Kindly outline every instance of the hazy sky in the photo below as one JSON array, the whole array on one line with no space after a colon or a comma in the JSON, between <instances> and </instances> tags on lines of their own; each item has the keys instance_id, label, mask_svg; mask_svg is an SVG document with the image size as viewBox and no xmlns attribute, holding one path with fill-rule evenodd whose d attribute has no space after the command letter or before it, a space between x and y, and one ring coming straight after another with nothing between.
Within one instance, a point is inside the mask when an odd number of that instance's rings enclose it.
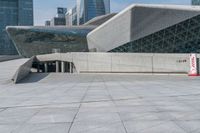
<instances>
[{"instance_id":1,"label":"hazy sky","mask_svg":"<svg viewBox=\"0 0 200 133\"><path fill-rule=\"evenodd\" d=\"M75 4L76 0L33 0L34 2L34 21L35 25L44 25L44 23L45 21L50 19L54 16L56 15L56 8L59 7L66 7L69 9L75 6ZM184 5L192 3L189 1L191 0L111 0L111 12L118 12L120 11L131 4L135 3L139 3L160 4L180 4Z\"/></svg>"}]
</instances>

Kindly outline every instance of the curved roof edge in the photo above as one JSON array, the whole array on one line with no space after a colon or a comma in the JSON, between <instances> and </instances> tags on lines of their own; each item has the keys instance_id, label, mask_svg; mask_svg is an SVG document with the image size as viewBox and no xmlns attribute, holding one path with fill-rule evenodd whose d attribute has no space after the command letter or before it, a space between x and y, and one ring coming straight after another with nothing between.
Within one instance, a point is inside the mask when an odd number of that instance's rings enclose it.
<instances>
[{"instance_id":1,"label":"curved roof edge","mask_svg":"<svg viewBox=\"0 0 200 133\"><path fill-rule=\"evenodd\" d=\"M102 24L110 19L116 15L118 13L112 13L110 14L102 15L94 18L89 21L83 25L87 26L92 25L98 26Z\"/></svg>"},{"instance_id":2,"label":"curved roof edge","mask_svg":"<svg viewBox=\"0 0 200 133\"><path fill-rule=\"evenodd\" d=\"M200 14L200 6L173 5L148 4L132 4L110 19L89 33L87 36L88 45L89 49L98 51L99 52L106 52L111 50L119 46L138 39L158 31L183 21Z\"/></svg>"},{"instance_id":3,"label":"curved roof edge","mask_svg":"<svg viewBox=\"0 0 200 133\"><path fill-rule=\"evenodd\" d=\"M92 25L83 25L79 26L6 26L6 30L10 28L23 29L66 29L71 28L74 29L72 28L77 29L92 28L96 28L98 26Z\"/></svg>"},{"instance_id":4,"label":"curved roof edge","mask_svg":"<svg viewBox=\"0 0 200 133\"><path fill-rule=\"evenodd\" d=\"M88 34L88 36L99 29L100 29L110 22L114 20L123 14L127 11L135 7L146 7L151 8L166 9L180 10L193 11L200 11L200 6L186 5L173 5L167 4L169 5L163 4L133 4L129 6L123 10L107 21L101 25L99 26Z\"/></svg>"}]
</instances>

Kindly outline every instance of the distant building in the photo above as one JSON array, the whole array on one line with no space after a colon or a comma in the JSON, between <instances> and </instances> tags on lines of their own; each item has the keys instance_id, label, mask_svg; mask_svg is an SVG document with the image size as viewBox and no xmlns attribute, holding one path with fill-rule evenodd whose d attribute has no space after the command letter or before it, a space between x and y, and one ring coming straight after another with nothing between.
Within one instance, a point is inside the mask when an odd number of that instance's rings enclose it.
<instances>
[{"instance_id":1,"label":"distant building","mask_svg":"<svg viewBox=\"0 0 200 133\"><path fill-rule=\"evenodd\" d=\"M6 30L5 31L6 26L28 26L33 25L33 1L31 0L0 0L0 55L10 55L17 54L17 51L14 45L8 36Z\"/></svg>"},{"instance_id":2,"label":"distant building","mask_svg":"<svg viewBox=\"0 0 200 133\"><path fill-rule=\"evenodd\" d=\"M110 0L91 0L93 1L89 0L77 0L77 24L80 25L85 23L92 19L92 18L103 15L111 13L110 12Z\"/></svg>"},{"instance_id":3,"label":"distant building","mask_svg":"<svg viewBox=\"0 0 200 133\"><path fill-rule=\"evenodd\" d=\"M81 25L85 23L98 16L100 16L105 15L110 13L110 0L81 0L77 0L77 5L72 9L67 12L65 18L66 16L66 25L70 26L75 25Z\"/></svg>"},{"instance_id":4,"label":"distant building","mask_svg":"<svg viewBox=\"0 0 200 133\"><path fill-rule=\"evenodd\" d=\"M72 11L72 25L77 25L78 18L77 17L77 6L73 8Z\"/></svg>"},{"instance_id":5,"label":"distant building","mask_svg":"<svg viewBox=\"0 0 200 133\"><path fill-rule=\"evenodd\" d=\"M200 5L200 0L192 0L192 5Z\"/></svg>"},{"instance_id":6,"label":"distant building","mask_svg":"<svg viewBox=\"0 0 200 133\"><path fill-rule=\"evenodd\" d=\"M66 14L66 25L68 26L77 25L77 10L76 5L74 8L69 10Z\"/></svg>"},{"instance_id":7,"label":"distant building","mask_svg":"<svg viewBox=\"0 0 200 133\"><path fill-rule=\"evenodd\" d=\"M59 7L58 6L57 11L56 17L53 17L50 22L50 26L61 26L66 25L66 22L65 15L67 12L67 8L63 8Z\"/></svg>"},{"instance_id":8,"label":"distant building","mask_svg":"<svg viewBox=\"0 0 200 133\"><path fill-rule=\"evenodd\" d=\"M47 20L46 22L45 20L45 26L50 26L51 22L52 21Z\"/></svg>"},{"instance_id":9,"label":"distant building","mask_svg":"<svg viewBox=\"0 0 200 133\"><path fill-rule=\"evenodd\" d=\"M51 19L50 26L62 26L66 25L66 21L65 18L64 18L55 17Z\"/></svg>"},{"instance_id":10,"label":"distant building","mask_svg":"<svg viewBox=\"0 0 200 133\"><path fill-rule=\"evenodd\" d=\"M55 17L64 18L66 13L67 13L67 8L59 7L57 9L57 16Z\"/></svg>"},{"instance_id":11,"label":"distant building","mask_svg":"<svg viewBox=\"0 0 200 133\"><path fill-rule=\"evenodd\" d=\"M66 14L65 19L66 17L66 26L72 26L72 9L70 9Z\"/></svg>"}]
</instances>

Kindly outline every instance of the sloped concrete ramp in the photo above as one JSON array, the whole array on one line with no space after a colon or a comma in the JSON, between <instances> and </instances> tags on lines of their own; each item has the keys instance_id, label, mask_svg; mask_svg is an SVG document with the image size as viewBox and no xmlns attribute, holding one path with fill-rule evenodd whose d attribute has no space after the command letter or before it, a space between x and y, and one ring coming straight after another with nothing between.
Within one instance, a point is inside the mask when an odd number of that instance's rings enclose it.
<instances>
[{"instance_id":1,"label":"sloped concrete ramp","mask_svg":"<svg viewBox=\"0 0 200 133\"><path fill-rule=\"evenodd\" d=\"M16 72L19 67L29 60L30 59L17 59L15 60L8 61L2 62L0 62L0 72L1 70L0 75L0 83L9 82L11 82L11 78L12 79L15 72Z\"/></svg>"}]
</instances>

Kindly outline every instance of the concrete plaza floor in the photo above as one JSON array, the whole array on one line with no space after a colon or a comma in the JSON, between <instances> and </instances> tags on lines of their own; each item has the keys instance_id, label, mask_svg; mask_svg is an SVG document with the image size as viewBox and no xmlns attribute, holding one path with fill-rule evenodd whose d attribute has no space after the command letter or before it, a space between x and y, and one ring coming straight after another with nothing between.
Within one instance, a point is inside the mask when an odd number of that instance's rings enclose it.
<instances>
[{"instance_id":1,"label":"concrete plaza floor","mask_svg":"<svg viewBox=\"0 0 200 133\"><path fill-rule=\"evenodd\" d=\"M13 60L17 59L22 58L21 56L17 55L0 55L0 62L11 60Z\"/></svg>"},{"instance_id":2,"label":"concrete plaza floor","mask_svg":"<svg viewBox=\"0 0 200 133\"><path fill-rule=\"evenodd\" d=\"M18 60L10 61L0 63L0 133L200 133L200 77L189 77L185 75L143 75L121 74L82 74L78 75L62 74L32 74L20 84L15 85L9 81L18 65L22 64L27 59L22 59Z\"/></svg>"}]
</instances>

